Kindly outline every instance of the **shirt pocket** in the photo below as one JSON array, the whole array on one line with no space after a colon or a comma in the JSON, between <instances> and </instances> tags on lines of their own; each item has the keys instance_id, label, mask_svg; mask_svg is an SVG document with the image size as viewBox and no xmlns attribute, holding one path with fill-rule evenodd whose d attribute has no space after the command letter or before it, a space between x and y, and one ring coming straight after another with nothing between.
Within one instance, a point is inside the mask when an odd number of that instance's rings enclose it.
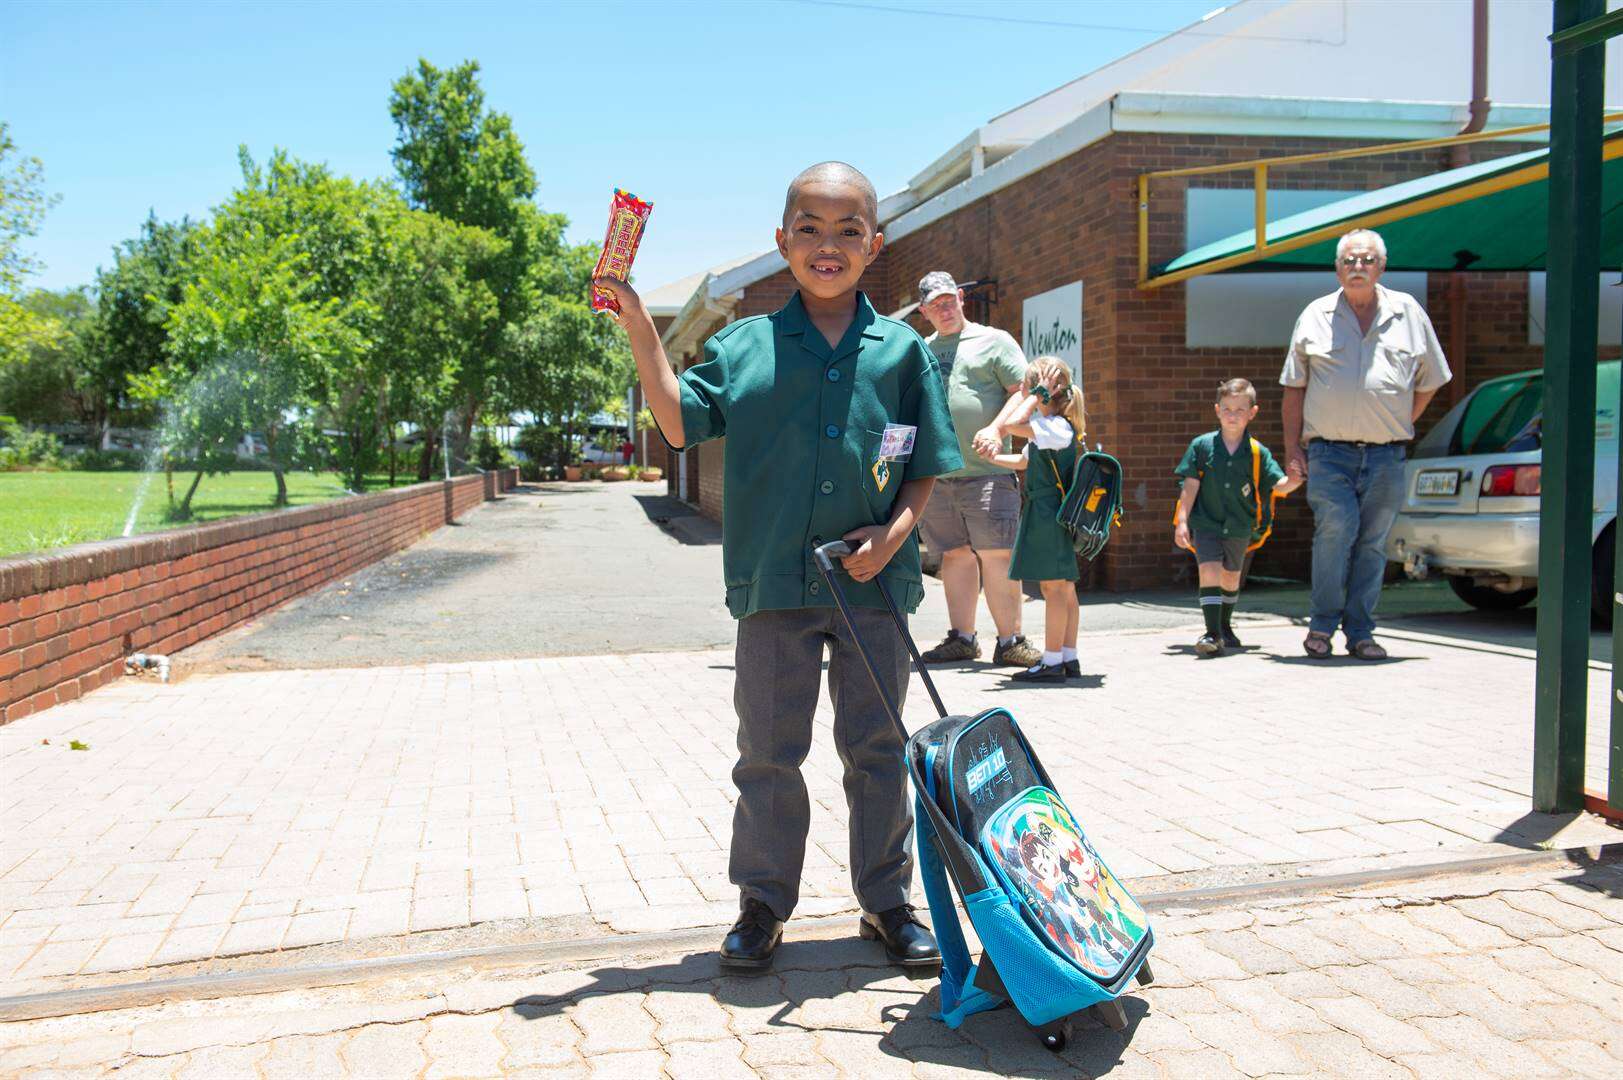
<instances>
[{"instance_id":1,"label":"shirt pocket","mask_svg":"<svg viewBox=\"0 0 1623 1080\"><path fill-rule=\"evenodd\" d=\"M1405 394L1410 392L1413 386L1419 361L1418 353L1395 346L1382 344L1376 346L1365 382L1365 388L1371 392L1385 394Z\"/></svg>"}]
</instances>

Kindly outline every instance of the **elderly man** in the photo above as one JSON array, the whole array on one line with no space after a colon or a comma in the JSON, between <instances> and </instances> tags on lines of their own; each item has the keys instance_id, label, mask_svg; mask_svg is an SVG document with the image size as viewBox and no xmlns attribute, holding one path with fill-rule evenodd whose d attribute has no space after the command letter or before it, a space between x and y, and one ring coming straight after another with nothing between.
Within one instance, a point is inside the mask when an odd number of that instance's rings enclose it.
<instances>
[{"instance_id":1,"label":"elderly man","mask_svg":"<svg viewBox=\"0 0 1623 1080\"><path fill-rule=\"evenodd\" d=\"M1385 567L1385 544L1403 497L1405 444L1414 437L1414 422L1451 374L1429 317L1414 297L1378 284L1386 263L1386 246L1378 233L1360 228L1339 238L1335 269L1342 288L1309 304L1297 321L1282 374L1284 443L1289 472L1307 479L1307 499L1314 515L1310 629L1303 646L1309 656L1321 660L1332 654L1332 635L1340 628L1349 652L1360 660L1384 660L1387 651L1374 640L1374 615Z\"/></svg>"},{"instance_id":2,"label":"elderly man","mask_svg":"<svg viewBox=\"0 0 1623 1080\"><path fill-rule=\"evenodd\" d=\"M926 340L937 358L947 386L948 402L965 467L939 477L919 526L925 543L942 557L941 571L951 626L944 640L921 656L929 664L977 659L982 654L976 635L977 594L983 591L999 637L991 662L1028 668L1040 662L1041 652L1022 636L1020 583L1010 580L1008 570L1020 512L1020 494L1013 474L984 460L973 450L974 437L995 421L1006 404L1019 392L1027 364L1021 348L1007 332L966 320L962 291L948 272L934 271L920 280L921 311L935 331Z\"/></svg>"}]
</instances>

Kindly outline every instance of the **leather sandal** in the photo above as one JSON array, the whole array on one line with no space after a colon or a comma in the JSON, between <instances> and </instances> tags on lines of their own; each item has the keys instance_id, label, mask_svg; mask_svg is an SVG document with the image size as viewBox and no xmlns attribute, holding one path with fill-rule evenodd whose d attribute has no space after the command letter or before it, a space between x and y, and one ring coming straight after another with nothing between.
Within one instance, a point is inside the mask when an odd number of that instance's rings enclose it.
<instances>
[{"instance_id":1,"label":"leather sandal","mask_svg":"<svg viewBox=\"0 0 1623 1080\"><path fill-rule=\"evenodd\" d=\"M1348 646L1349 654L1360 660L1369 661L1380 661L1388 658L1387 650L1372 638L1359 641Z\"/></svg>"},{"instance_id":2,"label":"leather sandal","mask_svg":"<svg viewBox=\"0 0 1623 1080\"><path fill-rule=\"evenodd\" d=\"M1303 649L1309 657L1320 660L1330 658L1333 652L1332 638L1327 634L1310 630L1303 642Z\"/></svg>"}]
</instances>

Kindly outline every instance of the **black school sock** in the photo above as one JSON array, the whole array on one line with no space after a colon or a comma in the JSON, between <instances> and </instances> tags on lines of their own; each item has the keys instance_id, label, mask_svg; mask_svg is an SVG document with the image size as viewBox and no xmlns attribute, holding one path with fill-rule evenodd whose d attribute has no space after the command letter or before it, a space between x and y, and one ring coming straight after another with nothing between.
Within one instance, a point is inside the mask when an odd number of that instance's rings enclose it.
<instances>
[{"instance_id":1,"label":"black school sock","mask_svg":"<svg viewBox=\"0 0 1623 1080\"><path fill-rule=\"evenodd\" d=\"M1233 591L1221 590L1221 629L1226 632L1232 632L1232 619L1239 594L1238 590Z\"/></svg>"},{"instance_id":2,"label":"black school sock","mask_svg":"<svg viewBox=\"0 0 1623 1080\"><path fill-rule=\"evenodd\" d=\"M1199 591L1200 603L1208 636L1219 637L1221 633L1221 621L1223 605L1221 591L1218 587L1201 587Z\"/></svg>"}]
</instances>

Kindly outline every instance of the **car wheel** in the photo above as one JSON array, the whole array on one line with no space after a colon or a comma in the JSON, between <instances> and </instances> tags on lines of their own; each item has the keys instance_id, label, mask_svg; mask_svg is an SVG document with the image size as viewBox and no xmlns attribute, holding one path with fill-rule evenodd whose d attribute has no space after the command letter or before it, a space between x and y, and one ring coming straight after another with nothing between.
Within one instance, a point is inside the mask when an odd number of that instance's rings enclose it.
<instances>
[{"instance_id":1,"label":"car wheel","mask_svg":"<svg viewBox=\"0 0 1623 1080\"><path fill-rule=\"evenodd\" d=\"M1615 547L1615 522L1605 528L1595 544L1593 553L1591 603L1593 617L1598 626L1608 629L1612 626Z\"/></svg>"},{"instance_id":2,"label":"car wheel","mask_svg":"<svg viewBox=\"0 0 1623 1080\"><path fill-rule=\"evenodd\" d=\"M1450 586L1459 598L1474 608L1489 611L1508 611L1521 608L1533 600L1537 593L1536 587L1506 592L1487 586L1478 586L1470 578L1450 575L1447 579Z\"/></svg>"}]
</instances>

